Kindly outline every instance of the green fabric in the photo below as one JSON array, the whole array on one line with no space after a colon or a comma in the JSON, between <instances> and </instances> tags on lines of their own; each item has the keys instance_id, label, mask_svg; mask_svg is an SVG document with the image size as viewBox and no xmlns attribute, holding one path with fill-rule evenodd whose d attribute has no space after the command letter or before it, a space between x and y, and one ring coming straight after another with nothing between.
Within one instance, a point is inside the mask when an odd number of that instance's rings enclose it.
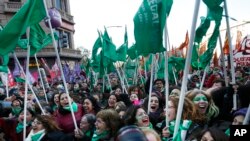
<instances>
[{"instance_id":1,"label":"green fabric","mask_svg":"<svg viewBox=\"0 0 250 141\"><path fill-rule=\"evenodd\" d=\"M40 25L39 23L36 24L31 26L30 31L30 40L29 38L30 44L30 55L32 56L36 53L40 51L41 49L45 47L51 43L52 43L52 39L51 34L49 34L47 35ZM28 40L26 39L20 39L18 42L18 46L24 49L27 49ZM54 33L55 39L58 39L57 35L55 34Z\"/></svg>"},{"instance_id":2,"label":"green fabric","mask_svg":"<svg viewBox=\"0 0 250 141\"><path fill-rule=\"evenodd\" d=\"M191 63L193 68L196 69L200 69L198 68L204 69L206 69L205 68L211 60L213 56L213 52L217 44L217 40L219 35L219 30L221 23L223 11L223 8L220 6L223 1L224 0L203 0L203 1L207 6L208 10L206 18L202 18L201 21L201 25L197 28L196 32L195 41L193 48L192 55L192 61ZM213 21L215 22L215 26L211 37L209 38L208 45L208 49L200 56L198 56L198 51L200 46L199 46L202 40L203 36L205 36L210 26L211 21Z\"/></svg>"},{"instance_id":3,"label":"green fabric","mask_svg":"<svg viewBox=\"0 0 250 141\"><path fill-rule=\"evenodd\" d=\"M117 61L116 47L113 43L109 36L107 31L105 27L105 29L103 37L103 46L102 48L104 57L108 59L109 59L111 60L106 62L106 59L102 60L104 61L103 63L104 67L109 66L107 65L111 62L109 61L113 62Z\"/></svg>"},{"instance_id":4,"label":"green fabric","mask_svg":"<svg viewBox=\"0 0 250 141\"><path fill-rule=\"evenodd\" d=\"M99 49L101 49L103 44L102 42L102 38L101 38L102 36L100 31L98 31L98 35L99 35L95 42L93 47L92 50L92 54L91 58L90 65L94 72L100 72L100 67L101 57L101 53L97 54Z\"/></svg>"},{"instance_id":5,"label":"green fabric","mask_svg":"<svg viewBox=\"0 0 250 141\"><path fill-rule=\"evenodd\" d=\"M162 44L163 38L163 30L165 25L166 17L170 12L173 1L171 0L165 0L150 2L146 0L143 0L143 1L137 12L134 17L133 22L134 20L134 33L136 44L136 48L138 52L138 55L141 55L146 56L151 53L163 52L165 49Z\"/></svg>"},{"instance_id":6,"label":"green fabric","mask_svg":"<svg viewBox=\"0 0 250 141\"><path fill-rule=\"evenodd\" d=\"M0 72L3 72L8 73L8 69L9 55L7 54L0 57L2 57L2 61L3 61L1 66L0 64Z\"/></svg>"},{"instance_id":7,"label":"green fabric","mask_svg":"<svg viewBox=\"0 0 250 141\"><path fill-rule=\"evenodd\" d=\"M225 132L226 135L229 136L230 136L230 128L228 128Z\"/></svg>"},{"instance_id":8,"label":"green fabric","mask_svg":"<svg viewBox=\"0 0 250 141\"><path fill-rule=\"evenodd\" d=\"M100 139L107 136L110 132L109 131L105 131L100 134L97 134L95 131L94 133L91 141L99 141L99 139Z\"/></svg>"},{"instance_id":9,"label":"green fabric","mask_svg":"<svg viewBox=\"0 0 250 141\"><path fill-rule=\"evenodd\" d=\"M15 77L15 81L20 83L24 83L25 81L25 79L19 77Z\"/></svg>"},{"instance_id":10,"label":"green fabric","mask_svg":"<svg viewBox=\"0 0 250 141\"><path fill-rule=\"evenodd\" d=\"M19 112L23 109L20 107L12 107L12 114L15 116L17 116L21 113Z\"/></svg>"},{"instance_id":11,"label":"green fabric","mask_svg":"<svg viewBox=\"0 0 250 141\"><path fill-rule=\"evenodd\" d=\"M19 122L16 128L16 133L19 133L23 131L23 123Z\"/></svg>"},{"instance_id":12,"label":"green fabric","mask_svg":"<svg viewBox=\"0 0 250 141\"><path fill-rule=\"evenodd\" d=\"M18 41L18 40L22 34L23 35L26 31L26 28L30 26L40 22L46 15L46 14L43 2L42 0L28 0L11 19L0 33L0 55L2 56L7 54L14 50Z\"/></svg>"},{"instance_id":13,"label":"green fabric","mask_svg":"<svg viewBox=\"0 0 250 141\"><path fill-rule=\"evenodd\" d=\"M39 141L39 140L41 137L45 132L45 130L42 130L36 133L31 136L31 141Z\"/></svg>"},{"instance_id":14,"label":"green fabric","mask_svg":"<svg viewBox=\"0 0 250 141\"><path fill-rule=\"evenodd\" d=\"M127 31L127 27L125 28L124 43L116 50L117 56L117 61L126 61L126 57L128 48L128 38Z\"/></svg>"},{"instance_id":15,"label":"green fabric","mask_svg":"<svg viewBox=\"0 0 250 141\"><path fill-rule=\"evenodd\" d=\"M73 101L71 105L72 105L73 112L76 112L78 109L78 105L74 102ZM70 111L71 111L69 104L68 106L63 107L63 109Z\"/></svg>"},{"instance_id":16,"label":"green fabric","mask_svg":"<svg viewBox=\"0 0 250 141\"><path fill-rule=\"evenodd\" d=\"M180 127L179 125L178 134L177 132L176 137L173 138L173 141L182 141L181 136L181 132L184 130L188 130L192 123L192 121L190 120L184 120L187 121L187 125L185 126L183 126L183 121L180 122ZM174 120L170 122L169 123L169 131L172 136L174 133L175 124L175 120ZM166 137L164 140L168 140Z\"/></svg>"},{"instance_id":17,"label":"green fabric","mask_svg":"<svg viewBox=\"0 0 250 141\"><path fill-rule=\"evenodd\" d=\"M137 50L135 46L135 44L133 44L129 49L128 47L127 54L130 58L131 59L133 60L138 57Z\"/></svg>"}]
</instances>

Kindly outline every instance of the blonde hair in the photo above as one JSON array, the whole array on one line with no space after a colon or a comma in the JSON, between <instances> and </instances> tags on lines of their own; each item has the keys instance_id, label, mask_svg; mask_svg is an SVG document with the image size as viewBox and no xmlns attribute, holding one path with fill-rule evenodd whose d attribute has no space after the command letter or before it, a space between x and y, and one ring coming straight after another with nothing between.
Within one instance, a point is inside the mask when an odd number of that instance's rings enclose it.
<instances>
[{"instance_id":1,"label":"blonde hair","mask_svg":"<svg viewBox=\"0 0 250 141\"><path fill-rule=\"evenodd\" d=\"M157 141L161 141L161 139L159 135L154 129L147 128L143 128L140 130L142 130L146 137L147 137L147 135L151 134L155 137Z\"/></svg>"}]
</instances>

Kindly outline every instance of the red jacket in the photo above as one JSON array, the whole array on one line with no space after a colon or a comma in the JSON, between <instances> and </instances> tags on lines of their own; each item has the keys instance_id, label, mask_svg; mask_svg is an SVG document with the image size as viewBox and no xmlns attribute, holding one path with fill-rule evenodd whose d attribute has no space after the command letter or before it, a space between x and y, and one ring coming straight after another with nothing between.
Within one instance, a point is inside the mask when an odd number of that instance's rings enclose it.
<instances>
[{"instance_id":1,"label":"red jacket","mask_svg":"<svg viewBox=\"0 0 250 141\"><path fill-rule=\"evenodd\" d=\"M59 127L61 128L64 133L73 133L75 128L71 113L71 112L64 114L60 113L58 108L55 112L55 118L57 122ZM84 110L82 105L81 104L76 104L78 105L78 109L77 112L74 113L76 120L78 128L79 127L81 119L84 114Z\"/></svg>"}]
</instances>

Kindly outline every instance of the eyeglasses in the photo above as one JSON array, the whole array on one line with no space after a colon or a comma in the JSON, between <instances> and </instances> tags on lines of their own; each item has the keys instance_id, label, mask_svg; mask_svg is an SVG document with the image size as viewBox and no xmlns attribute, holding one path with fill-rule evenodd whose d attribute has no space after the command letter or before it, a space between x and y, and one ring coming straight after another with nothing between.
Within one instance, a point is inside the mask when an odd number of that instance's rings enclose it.
<instances>
[{"instance_id":1,"label":"eyeglasses","mask_svg":"<svg viewBox=\"0 0 250 141\"><path fill-rule=\"evenodd\" d=\"M43 124L39 121L33 121L32 124L37 124L35 125Z\"/></svg>"}]
</instances>

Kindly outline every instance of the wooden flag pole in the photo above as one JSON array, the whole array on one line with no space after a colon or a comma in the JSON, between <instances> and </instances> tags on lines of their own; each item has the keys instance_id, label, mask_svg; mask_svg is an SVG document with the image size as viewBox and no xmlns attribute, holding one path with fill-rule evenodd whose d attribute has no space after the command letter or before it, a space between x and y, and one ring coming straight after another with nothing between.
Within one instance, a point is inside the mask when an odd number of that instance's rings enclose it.
<instances>
[{"instance_id":1,"label":"wooden flag pole","mask_svg":"<svg viewBox=\"0 0 250 141\"><path fill-rule=\"evenodd\" d=\"M41 74L39 65L36 54L34 55L37 66L37 69L39 74L40 80L42 84L43 91L45 95L45 99L47 103L49 103L48 100L47 96L44 85L43 80Z\"/></svg>"},{"instance_id":2,"label":"wooden flag pole","mask_svg":"<svg viewBox=\"0 0 250 141\"><path fill-rule=\"evenodd\" d=\"M180 124L180 122L182 114L183 107L185 95L185 91L187 86L187 80L189 72L189 69L191 62L192 53L194 40L195 34L195 30L198 17L199 10L200 4L200 0L196 0L195 5L193 16L193 19L191 29L191 33L190 40L189 44L187 57L185 63L184 73L183 78L181 89L181 92L179 100L177 113L176 117L176 121L174 131L174 135L173 137L175 138L178 132Z\"/></svg>"},{"instance_id":3,"label":"wooden flag pole","mask_svg":"<svg viewBox=\"0 0 250 141\"><path fill-rule=\"evenodd\" d=\"M68 89L65 78L62 67L61 60L59 55L57 46L54 36L50 36L52 37L53 44L53 48L54 47L58 63L62 77L63 82L66 95L67 95L68 100L70 100L71 99L69 95ZM43 2L45 9L48 20L49 27L51 35L55 35L54 34L51 23L51 19L48 13L46 2L47 1L43 0ZM73 103L69 102L69 105L72 117L74 123L75 129L78 129L76 119L73 111L72 104Z\"/></svg>"}]
</instances>

